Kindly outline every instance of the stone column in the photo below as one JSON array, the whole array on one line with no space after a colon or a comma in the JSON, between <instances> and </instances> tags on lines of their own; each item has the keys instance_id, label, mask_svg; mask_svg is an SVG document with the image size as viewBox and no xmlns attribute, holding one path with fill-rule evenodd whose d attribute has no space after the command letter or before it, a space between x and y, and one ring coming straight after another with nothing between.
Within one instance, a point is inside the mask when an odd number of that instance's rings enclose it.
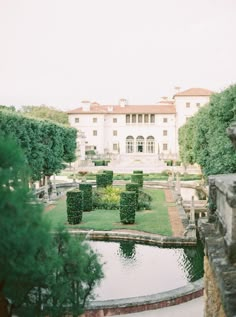
<instances>
[{"instance_id":1,"label":"stone column","mask_svg":"<svg viewBox=\"0 0 236 317\"><path fill-rule=\"evenodd\" d=\"M194 200L194 196L192 196L190 210L190 224L195 224L195 215Z\"/></svg>"}]
</instances>

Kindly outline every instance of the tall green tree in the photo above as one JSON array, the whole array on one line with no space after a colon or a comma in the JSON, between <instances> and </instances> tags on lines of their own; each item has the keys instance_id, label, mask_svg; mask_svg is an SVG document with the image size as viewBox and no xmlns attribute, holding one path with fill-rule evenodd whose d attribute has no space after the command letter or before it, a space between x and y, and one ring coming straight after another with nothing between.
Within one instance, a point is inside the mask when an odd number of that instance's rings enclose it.
<instances>
[{"instance_id":1,"label":"tall green tree","mask_svg":"<svg viewBox=\"0 0 236 317\"><path fill-rule=\"evenodd\" d=\"M44 105L40 105L42 106L23 106L20 111L23 115L35 118L38 118L50 120L58 123L68 125L68 117L67 113L64 112L53 107L51 107Z\"/></svg>"},{"instance_id":2,"label":"tall green tree","mask_svg":"<svg viewBox=\"0 0 236 317\"><path fill-rule=\"evenodd\" d=\"M76 138L77 133L76 129L55 123L51 121L35 119L26 117L21 114L0 109L0 132L6 136L10 135L17 140L17 142L22 148L25 154L28 164L32 171L32 180L39 180L44 176L52 175L53 173L57 173L64 168L64 162L69 163L75 160Z\"/></svg>"},{"instance_id":3,"label":"tall green tree","mask_svg":"<svg viewBox=\"0 0 236 317\"><path fill-rule=\"evenodd\" d=\"M185 124L179 131L179 142L181 158L188 163L198 163L201 167L204 175L210 175L236 172L236 155L230 140L227 136L226 130L234 120L236 122L236 85L234 85L221 92L212 96L209 104L200 109L198 113Z\"/></svg>"},{"instance_id":4,"label":"tall green tree","mask_svg":"<svg viewBox=\"0 0 236 317\"><path fill-rule=\"evenodd\" d=\"M103 276L97 255L83 242L71 237L64 228L60 228L53 236L50 232L50 226L43 214L43 207L38 203L29 191L27 185L30 175L26 158L15 140L12 140L5 136L0 135L0 235L1 239L0 248L0 299L8 299L10 313L4 317L16 314L20 317L36 316L61 316L67 313L77 316L83 311L85 303L92 298L94 286Z\"/></svg>"}]
</instances>

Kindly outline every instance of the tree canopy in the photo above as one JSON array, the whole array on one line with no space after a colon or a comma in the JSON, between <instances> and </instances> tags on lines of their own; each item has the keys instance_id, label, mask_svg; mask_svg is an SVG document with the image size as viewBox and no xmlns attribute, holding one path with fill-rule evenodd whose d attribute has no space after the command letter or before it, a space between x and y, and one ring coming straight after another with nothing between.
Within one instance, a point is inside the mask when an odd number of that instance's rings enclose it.
<instances>
[{"instance_id":1,"label":"tree canopy","mask_svg":"<svg viewBox=\"0 0 236 317\"><path fill-rule=\"evenodd\" d=\"M63 227L59 228L52 236L50 232L50 225L43 216L43 207L39 204L28 190L27 183L30 174L26 164L27 160L15 140L0 136L0 234L1 238L0 249L0 308L1 316L10 316L16 313L18 317L39 316L61 316L67 313L77 316L82 313L86 302L93 297L93 289L95 285L103 276L98 257L86 244L75 237L71 237ZM4 300L9 302L10 314L4 315L1 306Z\"/></svg>"},{"instance_id":2,"label":"tree canopy","mask_svg":"<svg viewBox=\"0 0 236 317\"><path fill-rule=\"evenodd\" d=\"M18 113L2 110L0 108L0 133L5 136L11 135L23 149L27 162L31 169L32 173L32 180L39 180L43 176L57 173L64 168L64 162L71 162L75 160L76 138L77 133L76 129L48 121L30 118L24 116Z\"/></svg>"},{"instance_id":3,"label":"tree canopy","mask_svg":"<svg viewBox=\"0 0 236 317\"><path fill-rule=\"evenodd\" d=\"M62 124L68 125L68 114L60 110L58 110L52 107L49 107L45 105L40 105L42 106L23 106L20 111L23 115L30 117L37 118L46 119Z\"/></svg>"},{"instance_id":4,"label":"tree canopy","mask_svg":"<svg viewBox=\"0 0 236 317\"><path fill-rule=\"evenodd\" d=\"M236 120L236 84L219 93L212 96L209 104L200 109L198 113L188 120L186 124L179 129L179 143L181 160L185 163L198 163L201 167L203 172L206 176L210 175L236 172L236 155L232 145L226 133L226 130L232 122Z\"/></svg>"}]
</instances>

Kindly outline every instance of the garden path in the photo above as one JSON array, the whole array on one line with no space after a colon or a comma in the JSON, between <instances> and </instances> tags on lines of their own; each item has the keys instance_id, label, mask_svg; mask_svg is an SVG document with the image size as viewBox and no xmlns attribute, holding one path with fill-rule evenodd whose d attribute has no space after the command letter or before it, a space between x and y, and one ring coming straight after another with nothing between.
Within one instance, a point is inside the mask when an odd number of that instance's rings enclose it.
<instances>
[{"instance_id":1,"label":"garden path","mask_svg":"<svg viewBox=\"0 0 236 317\"><path fill-rule=\"evenodd\" d=\"M168 212L171 225L172 231L174 237L180 237L184 236L184 227L180 218L178 210L176 204L175 206L175 201L172 193L170 189L166 189L164 190L166 202L168 206Z\"/></svg>"}]
</instances>

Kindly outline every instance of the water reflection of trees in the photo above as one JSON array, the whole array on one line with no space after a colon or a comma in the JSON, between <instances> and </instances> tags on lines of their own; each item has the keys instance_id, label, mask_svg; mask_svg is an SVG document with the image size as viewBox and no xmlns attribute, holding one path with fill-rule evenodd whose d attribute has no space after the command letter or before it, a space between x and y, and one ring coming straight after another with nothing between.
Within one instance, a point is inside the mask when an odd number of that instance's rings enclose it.
<instances>
[{"instance_id":1,"label":"water reflection of trees","mask_svg":"<svg viewBox=\"0 0 236 317\"><path fill-rule=\"evenodd\" d=\"M184 270L186 270L187 275L190 282L193 282L203 277L204 269L204 263L203 265L204 259L204 250L201 241L198 241L196 247L185 247L183 257L184 255L184 260L181 265L184 265Z\"/></svg>"},{"instance_id":2,"label":"water reflection of trees","mask_svg":"<svg viewBox=\"0 0 236 317\"><path fill-rule=\"evenodd\" d=\"M129 240L125 240L127 241L122 241L120 242L119 251L120 255L125 259L126 259L130 260L135 261L136 250L135 241Z\"/></svg>"}]
</instances>

